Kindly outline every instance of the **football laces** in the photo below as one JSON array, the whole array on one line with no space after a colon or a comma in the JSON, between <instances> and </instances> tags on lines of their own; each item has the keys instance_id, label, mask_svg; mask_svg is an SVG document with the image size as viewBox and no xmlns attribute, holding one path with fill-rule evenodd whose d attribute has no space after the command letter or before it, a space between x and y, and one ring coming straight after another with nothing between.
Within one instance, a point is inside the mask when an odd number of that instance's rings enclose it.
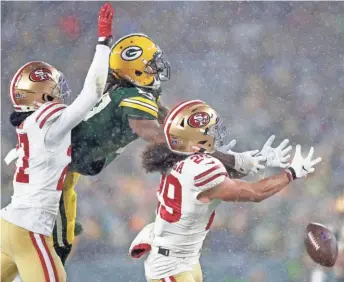
<instances>
[{"instance_id":1,"label":"football laces","mask_svg":"<svg viewBox=\"0 0 344 282\"><path fill-rule=\"evenodd\" d=\"M320 246L313 235L312 232L308 232L308 237L311 243L312 244L316 251L318 251L319 248L320 250Z\"/></svg>"}]
</instances>

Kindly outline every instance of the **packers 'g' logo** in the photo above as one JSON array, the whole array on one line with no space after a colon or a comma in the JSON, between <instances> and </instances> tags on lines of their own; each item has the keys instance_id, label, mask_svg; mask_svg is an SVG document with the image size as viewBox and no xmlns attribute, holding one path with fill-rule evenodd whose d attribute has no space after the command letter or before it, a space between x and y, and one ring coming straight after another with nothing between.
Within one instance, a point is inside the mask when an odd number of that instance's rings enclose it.
<instances>
[{"instance_id":1,"label":"packers 'g' logo","mask_svg":"<svg viewBox=\"0 0 344 282\"><path fill-rule=\"evenodd\" d=\"M134 60L138 58L142 55L143 51L140 47L136 46L129 46L122 51L121 56L123 60L129 61Z\"/></svg>"}]
</instances>

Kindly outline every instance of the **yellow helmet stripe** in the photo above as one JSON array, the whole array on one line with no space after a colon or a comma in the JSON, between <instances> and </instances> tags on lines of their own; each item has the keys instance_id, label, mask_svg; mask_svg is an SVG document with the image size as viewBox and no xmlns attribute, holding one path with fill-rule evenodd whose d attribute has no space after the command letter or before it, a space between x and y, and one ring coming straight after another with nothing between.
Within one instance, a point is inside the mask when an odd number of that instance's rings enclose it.
<instances>
[{"instance_id":1,"label":"yellow helmet stripe","mask_svg":"<svg viewBox=\"0 0 344 282\"><path fill-rule=\"evenodd\" d=\"M121 107L127 107L137 109L145 112L150 114L156 118L158 117L158 116L157 112L149 108L136 103L133 103L127 102L123 100L119 105Z\"/></svg>"},{"instance_id":2,"label":"yellow helmet stripe","mask_svg":"<svg viewBox=\"0 0 344 282\"><path fill-rule=\"evenodd\" d=\"M150 105L154 107L158 110L158 108L157 103L149 99L142 97L129 97L131 98L126 98L126 100L134 100L142 102Z\"/></svg>"}]
</instances>

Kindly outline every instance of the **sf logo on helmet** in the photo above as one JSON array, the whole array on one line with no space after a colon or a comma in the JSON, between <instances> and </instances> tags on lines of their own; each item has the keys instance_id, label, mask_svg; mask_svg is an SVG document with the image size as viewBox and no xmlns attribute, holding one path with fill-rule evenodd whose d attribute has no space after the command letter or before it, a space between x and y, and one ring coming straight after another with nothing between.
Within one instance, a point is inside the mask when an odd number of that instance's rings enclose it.
<instances>
[{"instance_id":1,"label":"sf logo on helmet","mask_svg":"<svg viewBox=\"0 0 344 282\"><path fill-rule=\"evenodd\" d=\"M206 125L210 122L210 117L208 113L204 112L199 112L201 113L195 113L189 117L188 122L188 123L191 127L196 128L202 127Z\"/></svg>"},{"instance_id":2,"label":"sf logo on helmet","mask_svg":"<svg viewBox=\"0 0 344 282\"><path fill-rule=\"evenodd\" d=\"M51 80L51 71L49 69L43 68L39 68L41 69L37 69L31 72L29 77L31 81L37 82L48 81L46 80Z\"/></svg>"},{"instance_id":3,"label":"sf logo on helmet","mask_svg":"<svg viewBox=\"0 0 344 282\"><path fill-rule=\"evenodd\" d=\"M142 55L143 51L140 47L136 46L129 46L122 51L121 56L122 59L127 61L131 61L136 59L138 58Z\"/></svg>"}]
</instances>

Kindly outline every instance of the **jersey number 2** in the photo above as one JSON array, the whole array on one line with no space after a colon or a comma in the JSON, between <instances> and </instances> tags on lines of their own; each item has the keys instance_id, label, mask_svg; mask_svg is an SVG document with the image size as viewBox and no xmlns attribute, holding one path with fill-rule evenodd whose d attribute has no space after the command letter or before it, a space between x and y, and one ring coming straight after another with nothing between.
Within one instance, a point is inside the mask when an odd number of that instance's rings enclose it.
<instances>
[{"instance_id":1,"label":"jersey number 2","mask_svg":"<svg viewBox=\"0 0 344 282\"><path fill-rule=\"evenodd\" d=\"M160 217L169 223L173 223L179 221L181 217L182 194L182 187L178 179L170 174L166 178L162 176L162 181L160 189L160 194L162 191L162 196L164 200L165 205L160 205ZM173 197L169 197L169 192L171 193L172 189L174 190ZM171 212L168 211L167 207L173 211ZM164 187L162 186L164 181L165 183Z\"/></svg>"}]
</instances>

